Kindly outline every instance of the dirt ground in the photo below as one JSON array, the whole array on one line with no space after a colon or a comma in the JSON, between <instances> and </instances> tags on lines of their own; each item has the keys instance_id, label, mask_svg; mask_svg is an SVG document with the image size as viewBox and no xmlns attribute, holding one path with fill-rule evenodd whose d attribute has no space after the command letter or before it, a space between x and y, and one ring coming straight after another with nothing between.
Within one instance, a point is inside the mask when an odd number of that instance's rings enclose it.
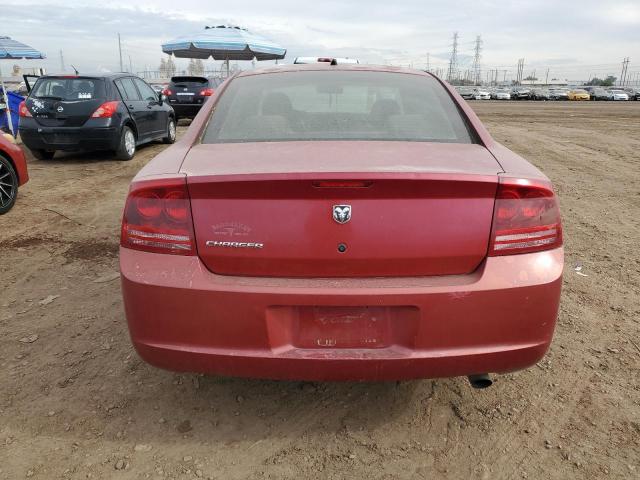
<instances>
[{"instance_id":1,"label":"dirt ground","mask_svg":"<svg viewBox=\"0 0 640 480\"><path fill-rule=\"evenodd\" d=\"M561 312L552 348L542 362L527 371L497 377L492 389L473 391L463 378L375 384L276 382L169 373L146 365L138 358L129 341L117 277L118 236L121 211L131 176L165 146L143 147L132 162L111 161L107 156L73 155L47 162L29 160L31 180L21 191L16 208L0 220L0 479L193 479L327 478L495 479L640 478L640 143L640 102L592 103L473 102L473 106L496 138L540 167L554 182L561 199L566 236L566 268Z\"/></svg>"}]
</instances>

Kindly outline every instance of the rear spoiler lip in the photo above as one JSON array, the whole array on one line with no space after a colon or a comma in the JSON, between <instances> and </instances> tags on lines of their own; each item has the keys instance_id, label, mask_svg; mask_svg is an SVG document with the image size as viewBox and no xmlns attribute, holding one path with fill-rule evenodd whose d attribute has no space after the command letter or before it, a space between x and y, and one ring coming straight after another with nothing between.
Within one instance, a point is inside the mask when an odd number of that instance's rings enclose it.
<instances>
[{"instance_id":1,"label":"rear spoiler lip","mask_svg":"<svg viewBox=\"0 0 640 480\"><path fill-rule=\"evenodd\" d=\"M391 171L369 172L324 172L320 173L310 172L280 172L258 173L196 175L184 170L188 184L198 184L236 182L290 181L335 181L352 180L371 181L382 180L423 181L428 180L454 182L472 182L499 183L499 174L454 173L432 172L395 172Z\"/></svg>"},{"instance_id":2,"label":"rear spoiler lip","mask_svg":"<svg viewBox=\"0 0 640 480\"><path fill-rule=\"evenodd\" d=\"M205 77L195 76L176 76L170 78L170 82L175 83L177 83L192 80L196 80L205 82L209 83L209 78Z\"/></svg>"}]
</instances>

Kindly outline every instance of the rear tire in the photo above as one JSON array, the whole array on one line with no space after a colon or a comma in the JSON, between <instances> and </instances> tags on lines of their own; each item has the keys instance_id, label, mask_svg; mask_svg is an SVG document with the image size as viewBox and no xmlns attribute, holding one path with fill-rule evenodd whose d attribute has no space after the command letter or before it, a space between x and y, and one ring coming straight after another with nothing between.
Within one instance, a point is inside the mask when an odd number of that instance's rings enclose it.
<instances>
[{"instance_id":1,"label":"rear tire","mask_svg":"<svg viewBox=\"0 0 640 480\"><path fill-rule=\"evenodd\" d=\"M132 129L128 126L124 126L122 129L118 148L115 152L116 158L120 160L126 161L130 160L134 157L136 150L136 140L135 135Z\"/></svg>"},{"instance_id":2,"label":"rear tire","mask_svg":"<svg viewBox=\"0 0 640 480\"><path fill-rule=\"evenodd\" d=\"M0 155L0 216L6 213L14 206L18 193L18 178L12 164L4 156Z\"/></svg>"},{"instance_id":3,"label":"rear tire","mask_svg":"<svg viewBox=\"0 0 640 480\"><path fill-rule=\"evenodd\" d=\"M171 144L175 143L176 139L176 128L177 122L171 117L170 116L167 125L167 135L162 139L163 143L167 144Z\"/></svg>"},{"instance_id":4,"label":"rear tire","mask_svg":"<svg viewBox=\"0 0 640 480\"><path fill-rule=\"evenodd\" d=\"M46 150L42 149L31 149L30 151L36 159L44 161L48 160L52 160L55 154L55 151Z\"/></svg>"}]
</instances>

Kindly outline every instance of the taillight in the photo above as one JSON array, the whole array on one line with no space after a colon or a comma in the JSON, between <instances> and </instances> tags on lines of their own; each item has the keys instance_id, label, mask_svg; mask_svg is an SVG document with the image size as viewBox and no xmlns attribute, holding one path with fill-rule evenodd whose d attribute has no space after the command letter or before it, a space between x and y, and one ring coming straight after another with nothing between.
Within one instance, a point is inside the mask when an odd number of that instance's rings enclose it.
<instances>
[{"instance_id":1,"label":"taillight","mask_svg":"<svg viewBox=\"0 0 640 480\"><path fill-rule=\"evenodd\" d=\"M190 202L184 178L153 180L137 182L132 185L126 202L122 224L121 235L121 246L128 248L149 252L182 255L195 255L195 242Z\"/></svg>"},{"instance_id":2,"label":"taillight","mask_svg":"<svg viewBox=\"0 0 640 480\"><path fill-rule=\"evenodd\" d=\"M19 116L22 117L32 117L32 115L26 105L26 101L22 101L19 105Z\"/></svg>"},{"instance_id":3,"label":"taillight","mask_svg":"<svg viewBox=\"0 0 640 480\"><path fill-rule=\"evenodd\" d=\"M91 118L110 118L116 113L118 106L120 102L118 101L110 101L102 104L95 110L91 116Z\"/></svg>"},{"instance_id":4,"label":"taillight","mask_svg":"<svg viewBox=\"0 0 640 480\"><path fill-rule=\"evenodd\" d=\"M161 92L166 96L170 96L174 94L173 93L170 89L166 88Z\"/></svg>"},{"instance_id":5,"label":"taillight","mask_svg":"<svg viewBox=\"0 0 640 480\"><path fill-rule=\"evenodd\" d=\"M496 197L489 255L494 256L533 252L556 248L562 245L562 230L560 214L556 197L549 185L535 183L528 180L508 179L501 179Z\"/></svg>"},{"instance_id":6,"label":"taillight","mask_svg":"<svg viewBox=\"0 0 640 480\"><path fill-rule=\"evenodd\" d=\"M200 95L203 96L212 96L214 93L214 89L210 88L205 88L200 91Z\"/></svg>"}]
</instances>

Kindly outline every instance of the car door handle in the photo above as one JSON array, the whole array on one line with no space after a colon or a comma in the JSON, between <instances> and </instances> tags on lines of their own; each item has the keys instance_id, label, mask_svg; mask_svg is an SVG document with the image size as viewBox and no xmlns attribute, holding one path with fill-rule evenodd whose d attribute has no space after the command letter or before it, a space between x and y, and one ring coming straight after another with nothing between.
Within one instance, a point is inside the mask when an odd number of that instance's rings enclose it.
<instances>
[{"instance_id":1,"label":"car door handle","mask_svg":"<svg viewBox=\"0 0 640 480\"><path fill-rule=\"evenodd\" d=\"M134 105L130 104L129 103L128 108L133 109L134 109Z\"/></svg>"}]
</instances>

